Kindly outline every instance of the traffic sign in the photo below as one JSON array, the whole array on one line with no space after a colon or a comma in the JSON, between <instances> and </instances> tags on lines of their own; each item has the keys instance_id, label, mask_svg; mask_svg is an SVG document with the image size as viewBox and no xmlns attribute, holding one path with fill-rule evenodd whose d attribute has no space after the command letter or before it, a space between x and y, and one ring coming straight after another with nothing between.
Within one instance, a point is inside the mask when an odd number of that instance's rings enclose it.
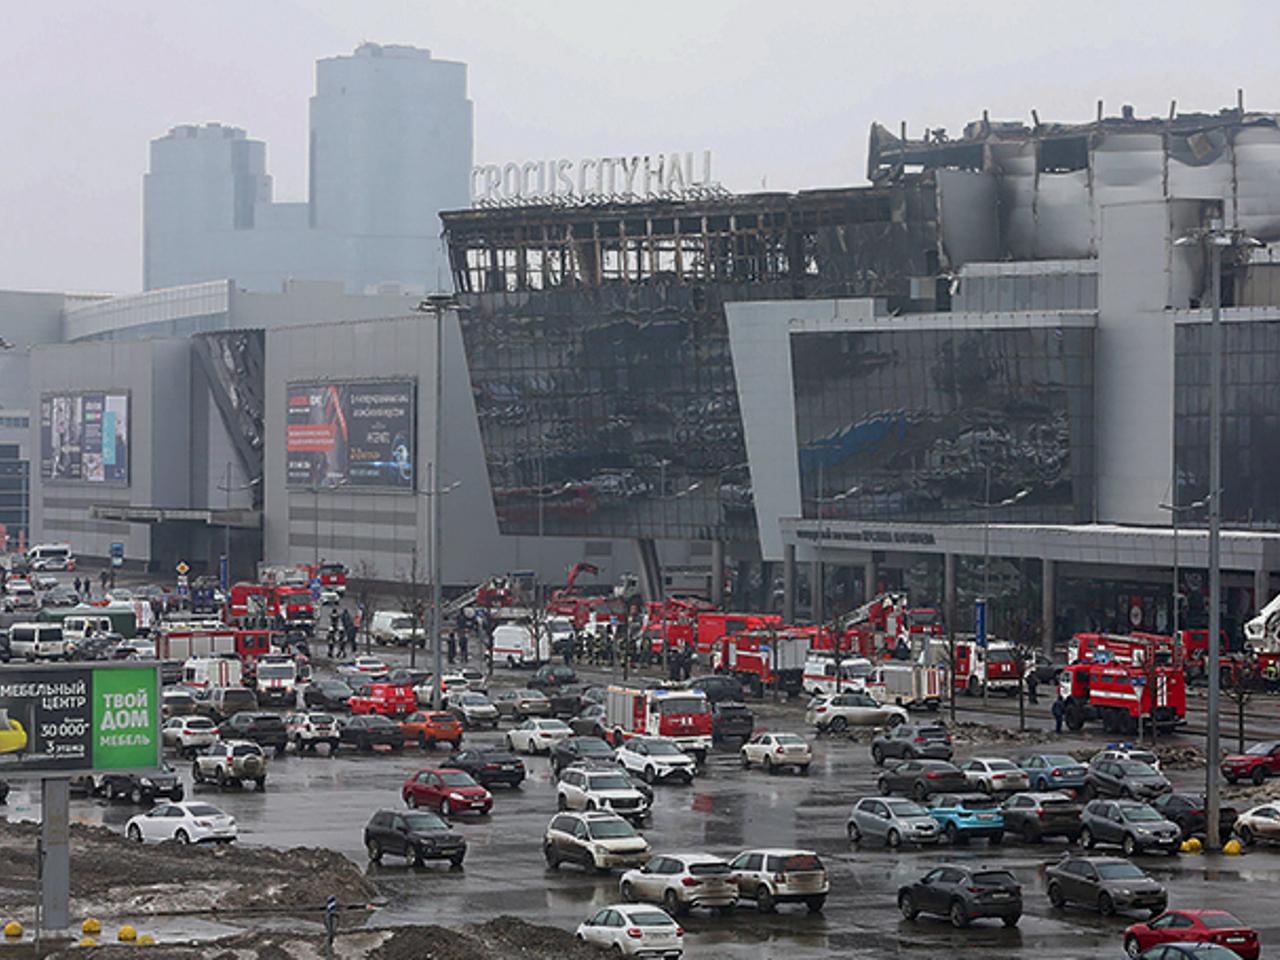
<instances>
[{"instance_id":1,"label":"traffic sign","mask_svg":"<svg viewBox=\"0 0 1280 960\"><path fill-rule=\"evenodd\" d=\"M184 575L188 573L190 569L188 565L184 561L180 561L175 568L177 573L180 575Z\"/></svg>"}]
</instances>

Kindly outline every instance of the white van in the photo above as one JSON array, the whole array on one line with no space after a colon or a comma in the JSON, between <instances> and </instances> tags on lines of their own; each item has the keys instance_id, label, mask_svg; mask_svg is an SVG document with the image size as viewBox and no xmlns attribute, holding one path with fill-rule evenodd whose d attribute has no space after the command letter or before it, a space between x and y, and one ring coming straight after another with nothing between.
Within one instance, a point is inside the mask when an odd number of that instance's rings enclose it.
<instances>
[{"instance_id":1,"label":"white van","mask_svg":"<svg viewBox=\"0 0 1280 960\"><path fill-rule=\"evenodd\" d=\"M48 660L59 659L65 655L65 640L61 625L49 623L28 623L14 623L9 629L10 656L15 659L24 658L28 660L44 659Z\"/></svg>"},{"instance_id":2,"label":"white van","mask_svg":"<svg viewBox=\"0 0 1280 960\"><path fill-rule=\"evenodd\" d=\"M803 690L812 695L835 693L837 688L837 674L835 657L828 655L812 655L806 661L803 672ZM850 656L841 658L840 667L840 690L865 690L866 681L872 670L872 662L866 658Z\"/></svg>"},{"instance_id":3,"label":"white van","mask_svg":"<svg viewBox=\"0 0 1280 960\"><path fill-rule=\"evenodd\" d=\"M542 630L539 637L529 626L514 624L505 624L496 627L493 633L492 657L495 665L505 665L511 668L522 666L535 666L550 660L550 647L549 634Z\"/></svg>"},{"instance_id":4,"label":"white van","mask_svg":"<svg viewBox=\"0 0 1280 960\"><path fill-rule=\"evenodd\" d=\"M410 645L414 636L414 627L412 615L407 613L395 611L376 611L371 618L369 632L374 642L404 646ZM418 632L419 641L425 637L425 628Z\"/></svg>"},{"instance_id":5,"label":"white van","mask_svg":"<svg viewBox=\"0 0 1280 960\"><path fill-rule=\"evenodd\" d=\"M67 641L76 641L97 633L111 633L115 629L110 616L82 615L77 614L63 618L62 625L64 636Z\"/></svg>"},{"instance_id":6,"label":"white van","mask_svg":"<svg viewBox=\"0 0 1280 960\"><path fill-rule=\"evenodd\" d=\"M75 559L69 543L47 543L34 545L28 550L26 557L29 568L33 571L70 571L75 569Z\"/></svg>"}]
</instances>

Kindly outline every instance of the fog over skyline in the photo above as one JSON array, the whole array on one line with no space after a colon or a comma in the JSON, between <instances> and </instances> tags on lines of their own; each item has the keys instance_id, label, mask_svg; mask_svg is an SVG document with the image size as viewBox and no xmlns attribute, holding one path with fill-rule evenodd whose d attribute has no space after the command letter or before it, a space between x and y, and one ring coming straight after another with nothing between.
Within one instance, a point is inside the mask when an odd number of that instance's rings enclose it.
<instances>
[{"instance_id":1,"label":"fog over skyline","mask_svg":"<svg viewBox=\"0 0 1280 960\"><path fill-rule=\"evenodd\" d=\"M1099 98L1110 116L1132 103L1139 117L1167 114L1173 99L1181 112L1233 106L1240 86L1248 109L1280 112L1280 8L1240 2L1022 3L964 0L899 5L858 1L781 5L761 0L654 0L641 4L564 2L268 0L213 3L68 0L46 5L0 4L4 148L0 153L0 289L127 292L141 289L142 191L149 142L179 123L223 122L265 142L277 201L303 201L307 191L308 106L317 58L349 54L363 41L424 47L439 59L466 62L475 117L477 163L712 150L714 177L732 192L848 186L865 183L866 137L872 120L912 133L943 126L954 136L986 108L993 119L1077 122L1092 119Z\"/></svg>"}]
</instances>

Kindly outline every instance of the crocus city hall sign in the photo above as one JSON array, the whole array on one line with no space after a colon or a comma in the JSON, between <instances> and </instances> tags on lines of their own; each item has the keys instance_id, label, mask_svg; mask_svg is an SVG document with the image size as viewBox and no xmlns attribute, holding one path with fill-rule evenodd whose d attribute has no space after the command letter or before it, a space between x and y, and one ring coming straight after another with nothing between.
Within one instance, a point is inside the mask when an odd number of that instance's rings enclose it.
<instances>
[{"instance_id":1,"label":"crocus city hall sign","mask_svg":"<svg viewBox=\"0 0 1280 960\"><path fill-rule=\"evenodd\" d=\"M491 164L472 167L471 194L473 204L480 206L499 204L582 202L593 198L620 200L674 199L724 192L711 178L711 150L702 152L700 169L695 169L693 152L596 158L531 160L521 163Z\"/></svg>"}]
</instances>

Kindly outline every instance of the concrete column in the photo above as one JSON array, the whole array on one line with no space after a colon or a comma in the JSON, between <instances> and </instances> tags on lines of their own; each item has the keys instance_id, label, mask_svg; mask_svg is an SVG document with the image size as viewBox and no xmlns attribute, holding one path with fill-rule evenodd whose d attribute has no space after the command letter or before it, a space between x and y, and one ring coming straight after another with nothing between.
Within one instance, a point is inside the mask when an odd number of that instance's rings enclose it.
<instances>
[{"instance_id":1,"label":"concrete column","mask_svg":"<svg viewBox=\"0 0 1280 960\"><path fill-rule=\"evenodd\" d=\"M1054 641L1054 627L1056 620L1056 593L1055 589L1056 569L1056 561L1045 558L1042 562L1042 610L1041 617L1043 625L1042 648L1046 654L1051 654Z\"/></svg>"},{"instance_id":2,"label":"concrete column","mask_svg":"<svg viewBox=\"0 0 1280 960\"><path fill-rule=\"evenodd\" d=\"M1255 608L1253 613L1257 613L1271 600L1273 595L1270 583L1270 571L1263 569L1255 569L1254 576Z\"/></svg>"},{"instance_id":3,"label":"concrete column","mask_svg":"<svg viewBox=\"0 0 1280 960\"><path fill-rule=\"evenodd\" d=\"M874 556L868 559L864 567L864 602L868 602L874 598L878 592L877 586L878 582L878 565Z\"/></svg>"},{"instance_id":4,"label":"concrete column","mask_svg":"<svg viewBox=\"0 0 1280 960\"><path fill-rule=\"evenodd\" d=\"M784 592L782 616L784 623L790 624L795 622L795 580L796 552L794 544L789 544L784 547L784 566L783 573L784 583L783 587Z\"/></svg>"},{"instance_id":5,"label":"concrete column","mask_svg":"<svg viewBox=\"0 0 1280 960\"><path fill-rule=\"evenodd\" d=\"M41 779L42 808L41 851L43 862L41 868L41 929L52 932L60 932L69 929L69 780L63 777Z\"/></svg>"},{"instance_id":6,"label":"concrete column","mask_svg":"<svg viewBox=\"0 0 1280 960\"><path fill-rule=\"evenodd\" d=\"M956 555L948 553L944 555L944 582L943 615L948 633L954 633L957 625L957 560Z\"/></svg>"},{"instance_id":7,"label":"concrete column","mask_svg":"<svg viewBox=\"0 0 1280 960\"><path fill-rule=\"evenodd\" d=\"M725 560L724 543L716 538L712 543L712 569L711 602L718 608L723 607L724 597L724 586Z\"/></svg>"}]
</instances>

